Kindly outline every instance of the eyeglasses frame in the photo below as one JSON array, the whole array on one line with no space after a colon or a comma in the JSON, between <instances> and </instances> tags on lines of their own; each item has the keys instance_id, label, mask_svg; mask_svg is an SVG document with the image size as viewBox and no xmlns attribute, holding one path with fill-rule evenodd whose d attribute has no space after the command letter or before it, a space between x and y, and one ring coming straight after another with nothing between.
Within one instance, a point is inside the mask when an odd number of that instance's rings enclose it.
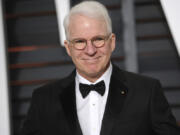
<instances>
[{"instance_id":1,"label":"eyeglasses frame","mask_svg":"<svg viewBox=\"0 0 180 135\"><path fill-rule=\"evenodd\" d=\"M97 48L100 48L104 46L106 41L109 40L109 39L112 35L112 33L108 34L107 36L103 36L105 37L104 40L104 44L101 45L103 46L98 47L93 44L93 40L95 37L99 37L97 36L96 36L91 39L90 40L92 45ZM71 44L72 44L75 49L78 50L84 50L86 48L88 40L84 39L83 40L87 41L84 43L86 43L84 47L81 49L80 49L76 47L75 47L74 43L76 39L72 40L66 40Z\"/></svg>"}]
</instances>

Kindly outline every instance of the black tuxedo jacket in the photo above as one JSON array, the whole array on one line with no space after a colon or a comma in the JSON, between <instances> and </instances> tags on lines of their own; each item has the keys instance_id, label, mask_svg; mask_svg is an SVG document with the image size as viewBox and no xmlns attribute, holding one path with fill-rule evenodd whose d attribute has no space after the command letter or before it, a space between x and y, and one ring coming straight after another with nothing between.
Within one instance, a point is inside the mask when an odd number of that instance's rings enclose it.
<instances>
[{"instance_id":1,"label":"black tuxedo jacket","mask_svg":"<svg viewBox=\"0 0 180 135\"><path fill-rule=\"evenodd\" d=\"M123 71L113 65L113 70L110 83L110 88L104 115L102 123L101 131L100 135L180 135L180 130L171 112L171 110L163 94L159 81L146 77ZM56 82L42 87L36 90L33 94L31 105L26 119L22 131L22 135L82 135L82 133L78 119L76 110L75 87L75 70L71 75L64 79L60 80Z\"/></svg>"}]
</instances>

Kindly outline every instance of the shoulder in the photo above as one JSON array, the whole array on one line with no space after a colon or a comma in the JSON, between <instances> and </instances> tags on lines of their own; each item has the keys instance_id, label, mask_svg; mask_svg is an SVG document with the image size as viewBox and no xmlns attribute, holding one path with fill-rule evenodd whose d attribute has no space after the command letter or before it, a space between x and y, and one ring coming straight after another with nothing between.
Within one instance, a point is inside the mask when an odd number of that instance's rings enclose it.
<instances>
[{"instance_id":1,"label":"shoulder","mask_svg":"<svg viewBox=\"0 0 180 135\"><path fill-rule=\"evenodd\" d=\"M159 82L159 80L155 78L148 76L136 73L129 72L127 71L123 71L126 77L129 81L142 82L150 82L148 83L152 82L151 83Z\"/></svg>"},{"instance_id":2,"label":"shoulder","mask_svg":"<svg viewBox=\"0 0 180 135\"><path fill-rule=\"evenodd\" d=\"M122 70L116 67L114 72L114 76L116 76L116 78L122 78L119 80L123 80L123 83L120 84L124 84L125 87L128 93L129 97L135 97L133 98L139 101L150 101L152 97L156 97L153 95L161 95L162 97L163 93L162 86L161 87L160 81L154 78L143 75ZM117 82L120 83L120 82L121 81Z\"/></svg>"},{"instance_id":3,"label":"shoulder","mask_svg":"<svg viewBox=\"0 0 180 135\"><path fill-rule=\"evenodd\" d=\"M120 80L126 81L124 82L128 82L126 83L133 86L135 85L136 86L148 87L146 86L152 86L156 84L160 84L159 80L158 79L143 75L131 72L130 72L123 70L122 70L116 66L113 66L113 71L114 69L113 74L117 77L122 79Z\"/></svg>"},{"instance_id":4,"label":"shoulder","mask_svg":"<svg viewBox=\"0 0 180 135\"><path fill-rule=\"evenodd\" d=\"M53 95L61 93L65 87L69 85L73 80L74 82L75 76L75 72L74 70L71 74L64 78L60 79L57 80L46 84L42 86L35 89L33 93L33 95L37 95L38 97L38 95L42 96L45 95L43 96L47 95L48 96L53 94Z\"/></svg>"}]
</instances>

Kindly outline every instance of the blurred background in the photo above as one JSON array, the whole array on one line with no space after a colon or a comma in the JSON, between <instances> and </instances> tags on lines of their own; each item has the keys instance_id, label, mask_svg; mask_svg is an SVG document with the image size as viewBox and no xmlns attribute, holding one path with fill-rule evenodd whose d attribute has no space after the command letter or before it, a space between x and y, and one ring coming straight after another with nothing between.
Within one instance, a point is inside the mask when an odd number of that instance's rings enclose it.
<instances>
[{"instance_id":1,"label":"blurred background","mask_svg":"<svg viewBox=\"0 0 180 135\"><path fill-rule=\"evenodd\" d=\"M18 135L30 104L32 92L35 88L68 75L74 68L73 63L67 55L63 46L60 42L60 37L58 22L58 18L56 10L55 1L51 0L5 0L4 3L6 32L7 44L9 77L11 112L13 135ZM125 0L97 0L102 3L108 8L112 21L113 27L113 31L116 35L117 41L115 50L112 56L112 61L122 69L150 76L158 79L162 82L163 89L172 109L173 113L180 125L180 60L161 5L159 0L136 0L132 3L129 3ZM70 6L71 6L83 0L70 0Z\"/></svg>"}]
</instances>

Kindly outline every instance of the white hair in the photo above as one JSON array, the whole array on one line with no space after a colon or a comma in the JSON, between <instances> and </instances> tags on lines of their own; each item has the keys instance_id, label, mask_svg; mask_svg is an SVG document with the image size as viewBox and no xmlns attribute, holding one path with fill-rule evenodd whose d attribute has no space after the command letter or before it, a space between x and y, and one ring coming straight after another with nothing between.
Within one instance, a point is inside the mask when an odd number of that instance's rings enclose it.
<instances>
[{"instance_id":1,"label":"white hair","mask_svg":"<svg viewBox=\"0 0 180 135\"><path fill-rule=\"evenodd\" d=\"M105 21L107 28L107 30L108 34L112 33L112 26L110 17L106 8L104 5L96 1L86 1L82 2L78 4L71 8L70 12L69 13L65 18L64 21L64 25L63 23L64 27L67 40L69 37L69 32L68 25L69 27L71 17L74 15L80 14L86 16L103 20Z\"/></svg>"}]
</instances>

